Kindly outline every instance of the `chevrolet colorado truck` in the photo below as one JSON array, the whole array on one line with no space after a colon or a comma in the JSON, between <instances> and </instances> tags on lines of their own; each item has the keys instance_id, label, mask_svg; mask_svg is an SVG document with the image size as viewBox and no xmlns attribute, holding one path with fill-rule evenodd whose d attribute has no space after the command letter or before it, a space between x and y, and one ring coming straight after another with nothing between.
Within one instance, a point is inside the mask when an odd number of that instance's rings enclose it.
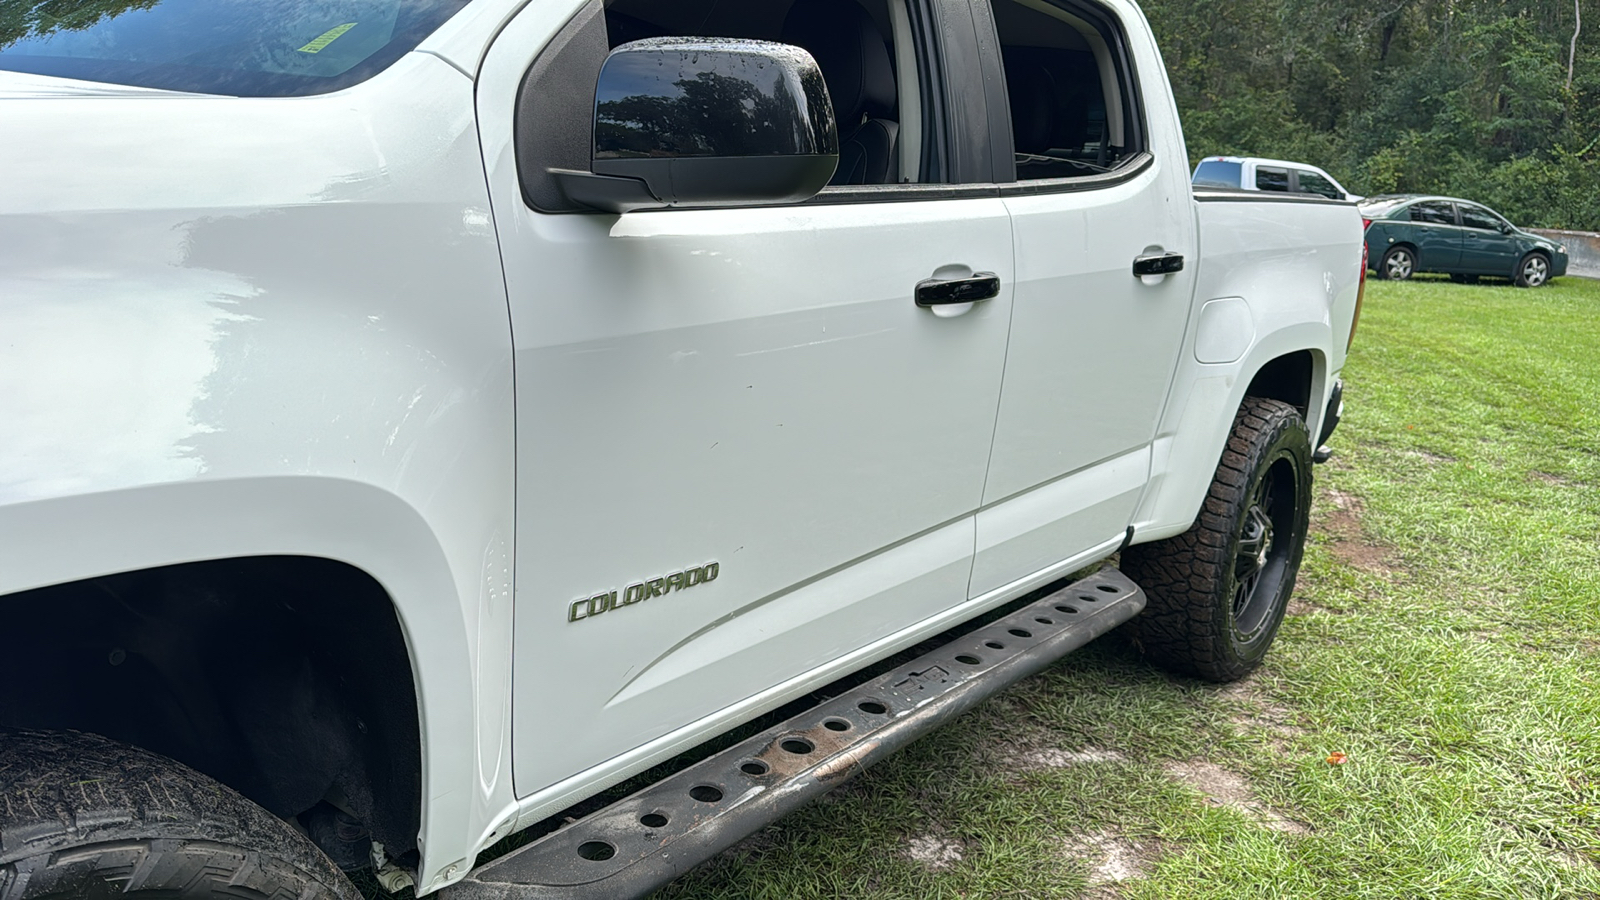
<instances>
[{"instance_id":1,"label":"chevrolet colorado truck","mask_svg":"<svg viewBox=\"0 0 1600 900\"><path fill-rule=\"evenodd\" d=\"M1156 665L1223 682L1258 666L1283 618L1306 538L1313 468L1342 411L1341 378L1366 276L1358 210L1326 199L1194 189L1174 101L1147 20L1129 0L21 0L0 21L0 900L109 897L354 898L349 872L370 867L382 886L460 898L619 897L644 894L989 695L1119 626ZM729 746L481 866L479 852L714 738Z\"/></svg>"}]
</instances>

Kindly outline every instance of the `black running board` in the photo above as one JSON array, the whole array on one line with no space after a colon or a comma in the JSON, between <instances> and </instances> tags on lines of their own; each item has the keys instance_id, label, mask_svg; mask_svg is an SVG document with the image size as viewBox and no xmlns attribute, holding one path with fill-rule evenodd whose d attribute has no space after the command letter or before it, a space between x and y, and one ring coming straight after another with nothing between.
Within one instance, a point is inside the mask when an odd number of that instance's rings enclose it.
<instances>
[{"instance_id":1,"label":"black running board","mask_svg":"<svg viewBox=\"0 0 1600 900\"><path fill-rule=\"evenodd\" d=\"M464 881L444 889L445 900L544 900L548 898L632 898L646 895L862 771L866 767L1136 616L1146 605L1143 591L1115 568L1106 569L839 696L471 872Z\"/></svg>"}]
</instances>

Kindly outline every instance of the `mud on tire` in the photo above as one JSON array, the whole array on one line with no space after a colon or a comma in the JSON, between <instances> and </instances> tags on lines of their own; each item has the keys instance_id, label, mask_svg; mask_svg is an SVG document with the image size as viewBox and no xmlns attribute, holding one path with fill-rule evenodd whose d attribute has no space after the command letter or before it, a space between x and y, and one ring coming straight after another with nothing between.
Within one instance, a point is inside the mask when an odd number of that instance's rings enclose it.
<instances>
[{"instance_id":1,"label":"mud on tire","mask_svg":"<svg viewBox=\"0 0 1600 900\"><path fill-rule=\"evenodd\" d=\"M1128 626L1130 635L1148 659L1170 670L1216 682L1229 682L1243 677L1260 665L1278 630L1294 586L1309 525L1312 477L1310 435L1297 409L1279 401L1248 396L1241 407L1198 518L1189 531L1171 539L1127 548L1120 567L1148 594L1147 609Z\"/></svg>"},{"instance_id":2,"label":"mud on tire","mask_svg":"<svg viewBox=\"0 0 1600 900\"><path fill-rule=\"evenodd\" d=\"M291 826L222 785L171 760L93 734L0 729L0 900L98 900L102 898L237 898L249 900L360 900L360 894L319 849Z\"/></svg>"}]
</instances>

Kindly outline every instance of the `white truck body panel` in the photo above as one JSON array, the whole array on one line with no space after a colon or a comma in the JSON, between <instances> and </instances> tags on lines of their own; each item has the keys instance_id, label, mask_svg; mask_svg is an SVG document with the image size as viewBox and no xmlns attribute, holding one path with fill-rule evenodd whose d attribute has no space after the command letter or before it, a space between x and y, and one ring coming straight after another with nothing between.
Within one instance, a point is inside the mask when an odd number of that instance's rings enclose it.
<instances>
[{"instance_id":1,"label":"white truck body panel","mask_svg":"<svg viewBox=\"0 0 1600 900\"><path fill-rule=\"evenodd\" d=\"M329 557L368 571L390 592L410 641L424 738L424 844L430 861L465 872L472 848L510 805L509 704L514 419L508 317L467 77L433 57L416 53L354 89L314 97L246 99L136 91L38 96L39 77L0 73L0 167L8 181L0 200L0 418L0 595L110 573L209 559L281 554ZM275 159L269 172L235 161Z\"/></svg>"},{"instance_id":2,"label":"white truck body panel","mask_svg":"<svg viewBox=\"0 0 1600 900\"><path fill-rule=\"evenodd\" d=\"M391 595L406 633L418 693L424 764L419 892L462 878L481 848L747 719L1116 551L1131 524L1140 542L1182 533L1194 519L1234 414L1255 371L1284 354L1311 352L1316 364L1308 416L1313 435L1345 356L1361 271L1360 217L1341 204L1194 203L1179 122L1148 25L1132 1L1106 0L1130 36L1154 160L1139 177L1098 191L908 202L552 217L522 203L513 145L515 95L531 60L581 5L577 0L476 0L410 54L371 80L328 95L259 99L190 95L0 72L0 406L0 595L112 573L211 559L266 555L326 556L368 571ZM715 560L717 582L593 622L567 620L573 600ZM938 317L910 302L917 281L957 270L1000 274L1003 294L955 318ZM1153 285L1128 276L1132 257L1153 250L1184 254L1188 268Z\"/></svg>"}]
</instances>

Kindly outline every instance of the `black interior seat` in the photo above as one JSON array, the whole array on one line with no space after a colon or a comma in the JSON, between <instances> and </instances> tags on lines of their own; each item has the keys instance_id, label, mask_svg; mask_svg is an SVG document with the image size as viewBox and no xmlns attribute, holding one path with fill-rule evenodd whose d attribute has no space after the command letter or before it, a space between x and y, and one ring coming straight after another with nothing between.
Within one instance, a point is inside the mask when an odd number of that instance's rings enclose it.
<instances>
[{"instance_id":1,"label":"black interior seat","mask_svg":"<svg viewBox=\"0 0 1600 900\"><path fill-rule=\"evenodd\" d=\"M1084 169L1062 160L1095 160L1085 149L1090 139L1092 99L1088 92L1098 86L1092 80L1093 72L1085 69L1086 55L1043 48L1010 48L1005 63L1006 84L1011 109L1014 146L1018 155L1018 177L1024 179L1067 177L1084 174Z\"/></svg>"},{"instance_id":2,"label":"black interior seat","mask_svg":"<svg viewBox=\"0 0 1600 900\"><path fill-rule=\"evenodd\" d=\"M839 128L840 162L831 184L884 184L898 181L897 146L899 124L895 121L897 93L893 68L886 42L869 13L854 0L797 0L784 22L781 41L807 49L817 61L828 87Z\"/></svg>"}]
</instances>

